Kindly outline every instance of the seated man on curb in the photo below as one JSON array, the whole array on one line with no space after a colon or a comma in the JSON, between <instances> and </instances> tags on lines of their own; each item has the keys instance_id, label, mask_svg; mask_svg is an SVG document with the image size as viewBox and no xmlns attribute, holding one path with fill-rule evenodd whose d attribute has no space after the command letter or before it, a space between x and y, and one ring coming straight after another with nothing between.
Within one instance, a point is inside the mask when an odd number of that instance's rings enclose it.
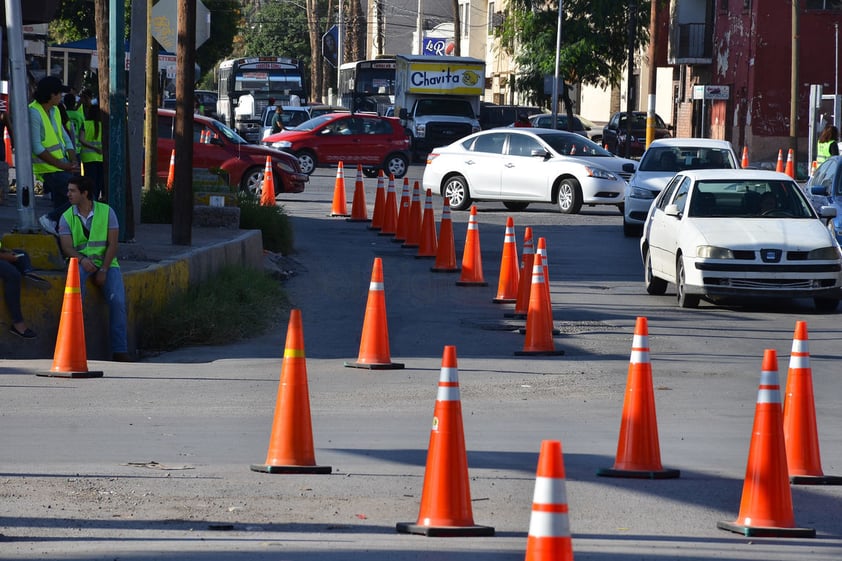
<instances>
[{"instance_id":1,"label":"seated man on curb","mask_svg":"<svg viewBox=\"0 0 842 561\"><path fill-rule=\"evenodd\" d=\"M90 178L76 175L69 180L67 194L71 207L62 214L59 224L60 247L67 258L76 257L79 261L80 285L84 299L87 278L91 277L95 285L101 288L109 308L110 342L114 361L127 362L131 361L127 345L126 299L122 276L116 258L118 243L119 226L116 215L109 205L92 200L92 182Z\"/></svg>"}]
</instances>

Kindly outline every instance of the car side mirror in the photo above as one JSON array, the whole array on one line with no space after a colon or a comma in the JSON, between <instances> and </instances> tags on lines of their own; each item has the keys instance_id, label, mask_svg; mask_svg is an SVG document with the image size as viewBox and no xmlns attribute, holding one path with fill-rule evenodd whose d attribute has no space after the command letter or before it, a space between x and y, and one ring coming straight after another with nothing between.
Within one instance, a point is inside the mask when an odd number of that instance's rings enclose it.
<instances>
[{"instance_id":1,"label":"car side mirror","mask_svg":"<svg viewBox=\"0 0 842 561\"><path fill-rule=\"evenodd\" d=\"M820 211L820 216L823 218L835 218L837 215L837 210L835 206L825 205L826 206L821 206Z\"/></svg>"},{"instance_id":2,"label":"car side mirror","mask_svg":"<svg viewBox=\"0 0 842 561\"><path fill-rule=\"evenodd\" d=\"M550 157L550 153L547 150L543 149L534 149L530 151L530 156L535 157L540 157L546 160Z\"/></svg>"},{"instance_id":3,"label":"car side mirror","mask_svg":"<svg viewBox=\"0 0 842 561\"><path fill-rule=\"evenodd\" d=\"M819 196L829 196L828 190L826 186L822 185L811 185L811 194Z\"/></svg>"},{"instance_id":4,"label":"car side mirror","mask_svg":"<svg viewBox=\"0 0 842 561\"><path fill-rule=\"evenodd\" d=\"M679 208L676 204L670 204L666 206L665 210L665 214L669 216L678 217L682 214Z\"/></svg>"},{"instance_id":5,"label":"car side mirror","mask_svg":"<svg viewBox=\"0 0 842 561\"><path fill-rule=\"evenodd\" d=\"M625 172L630 173L634 173L636 170L635 164L631 163L627 163L623 164L622 169Z\"/></svg>"},{"instance_id":6,"label":"car side mirror","mask_svg":"<svg viewBox=\"0 0 842 561\"><path fill-rule=\"evenodd\" d=\"M405 108L401 108L399 111L399 118L402 120L406 120L408 115L407 109Z\"/></svg>"},{"instance_id":7,"label":"car side mirror","mask_svg":"<svg viewBox=\"0 0 842 561\"><path fill-rule=\"evenodd\" d=\"M210 144L212 144L220 146L224 146L224 143L221 138L216 137L212 137L209 141Z\"/></svg>"}]
</instances>

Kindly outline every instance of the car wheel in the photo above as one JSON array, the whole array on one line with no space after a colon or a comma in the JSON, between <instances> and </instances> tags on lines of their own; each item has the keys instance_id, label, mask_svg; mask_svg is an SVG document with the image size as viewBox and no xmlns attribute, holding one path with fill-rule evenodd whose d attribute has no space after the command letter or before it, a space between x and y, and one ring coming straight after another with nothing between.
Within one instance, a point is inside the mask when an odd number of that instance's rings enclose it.
<instances>
[{"instance_id":1,"label":"car wheel","mask_svg":"<svg viewBox=\"0 0 842 561\"><path fill-rule=\"evenodd\" d=\"M255 166L246 170L241 180L241 191L254 195L259 198L262 193L264 177L264 167Z\"/></svg>"},{"instance_id":2,"label":"car wheel","mask_svg":"<svg viewBox=\"0 0 842 561\"><path fill-rule=\"evenodd\" d=\"M668 283L664 280L653 275L652 270L651 257L647 247L644 254L644 280L647 293L651 295L663 295L666 291Z\"/></svg>"},{"instance_id":3,"label":"car wheel","mask_svg":"<svg viewBox=\"0 0 842 561\"><path fill-rule=\"evenodd\" d=\"M838 307L839 301L838 299L828 298L814 298L814 305L817 312L822 313L832 313L836 311Z\"/></svg>"},{"instance_id":4,"label":"car wheel","mask_svg":"<svg viewBox=\"0 0 842 561\"><path fill-rule=\"evenodd\" d=\"M574 214L578 213L582 205L582 196L579 182L573 178L565 178L560 184L557 195L557 203L560 211L565 214Z\"/></svg>"},{"instance_id":5,"label":"car wheel","mask_svg":"<svg viewBox=\"0 0 842 561\"><path fill-rule=\"evenodd\" d=\"M402 178L407 174L409 163L406 157L400 154L392 154L386 160L384 166L384 170L387 175L391 174L396 178Z\"/></svg>"},{"instance_id":6,"label":"car wheel","mask_svg":"<svg viewBox=\"0 0 842 561\"><path fill-rule=\"evenodd\" d=\"M311 150L304 150L297 153L296 156L299 162L301 172L307 175L311 175L314 171L317 165L316 155Z\"/></svg>"},{"instance_id":7,"label":"car wheel","mask_svg":"<svg viewBox=\"0 0 842 561\"><path fill-rule=\"evenodd\" d=\"M623 225L623 233L625 237L638 237L642 234L642 230L641 226L634 224L629 223L624 220Z\"/></svg>"},{"instance_id":8,"label":"car wheel","mask_svg":"<svg viewBox=\"0 0 842 561\"><path fill-rule=\"evenodd\" d=\"M686 292L685 269L683 264L683 260L680 255L677 260L676 271L676 290L678 305L682 308L697 308L701 298L697 295L688 295Z\"/></svg>"},{"instance_id":9,"label":"car wheel","mask_svg":"<svg viewBox=\"0 0 842 561\"><path fill-rule=\"evenodd\" d=\"M374 178L378 176L379 170L374 168L363 168L362 172L365 177L370 178Z\"/></svg>"},{"instance_id":10,"label":"car wheel","mask_svg":"<svg viewBox=\"0 0 842 561\"><path fill-rule=\"evenodd\" d=\"M469 208L471 203L469 189L466 181L464 177L460 175L456 175L451 177L445 182L442 193L449 201L451 210L465 210Z\"/></svg>"},{"instance_id":11,"label":"car wheel","mask_svg":"<svg viewBox=\"0 0 842 561\"><path fill-rule=\"evenodd\" d=\"M513 211L523 211L529 206L529 202L511 201L504 201L503 203L506 208Z\"/></svg>"}]
</instances>

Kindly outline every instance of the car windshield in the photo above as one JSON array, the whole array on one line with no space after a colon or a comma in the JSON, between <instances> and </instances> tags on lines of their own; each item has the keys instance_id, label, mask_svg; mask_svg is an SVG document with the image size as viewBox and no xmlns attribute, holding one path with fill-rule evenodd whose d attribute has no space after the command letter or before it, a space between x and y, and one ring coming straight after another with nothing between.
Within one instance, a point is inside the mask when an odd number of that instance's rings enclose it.
<instances>
[{"instance_id":1,"label":"car windshield","mask_svg":"<svg viewBox=\"0 0 842 561\"><path fill-rule=\"evenodd\" d=\"M778 218L815 219L816 215L798 186L793 181L759 180L731 181L727 180L705 180L697 182L691 195L688 216L695 217L715 217Z\"/></svg>"},{"instance_id":2,"label":"car windshield","mask_svg":"<svg viewBox=\"0 0 842 561\"><path fill-rule=\"evenodd\" d=\"M646 129L647 123L647 114L632 114L632 129ZM662 119L657 115L654 116L654 127L660 129L665 129L666 125ZM627 114L620 115L619 128L621 130L628 128L627 122L628 124Z\"/></svg>"},{"instance_id":3,"label":"car windshield","mask_svg":"<svg viewBox=\"0 0 842 561\"><path fill-rule=\"evenodd\" d=\"M465 117L473 119L475 116L470 103L466 100L454 99L446 99L442 100L430 99L423 99L418 101L415 112L415 116L438 115L454 116Z\"/></svg>"},{"instance_id":4,"label":"car windshield","mask_svg":"<svg viewBox=\"0 0 842 561\"><path fill-rule=\"evenodd\" d=\"M607 157L615 157L611 153L601 147L583 136L577 134L560 132L552 132L538 133L537 135L556 152L561 155L570 156Z\"/></svg>"},{"instance_id":5,"label":"car windshield","mask_svg":"<svg viewBox=\"0 0 842 561\"><path fill-rule=\"evenodd\" d=\"M295 130L300 131L311 131L325 123L330 121L336 118L329 114L325 114L305 121L302 123L296 126Z\"/></svg>"},{"instance_id":6,"label":"car windshield","mask_svg":"<svg viewBox=\"0 0 842 561\"><path fill-rule=\"evenodd\" d=\"M213 123L218 130L231 142L235 144L249 144L249 142L244 139L237 133L222 123L214 120Z\"/></svg>"},{"instance_id":7,"label":"car windshield","mask_svg":"<svg viewBox=\"0 0 842 561\"><path fill-rule=\"evenodd\" d=\"M681 171L695 169L735 169L737 166L729 150L724 149L693 146L665 146L661 147L650 147L642 157L638 171L645 172L666 172L675 173Z\"/></svg>"}]
</instances>

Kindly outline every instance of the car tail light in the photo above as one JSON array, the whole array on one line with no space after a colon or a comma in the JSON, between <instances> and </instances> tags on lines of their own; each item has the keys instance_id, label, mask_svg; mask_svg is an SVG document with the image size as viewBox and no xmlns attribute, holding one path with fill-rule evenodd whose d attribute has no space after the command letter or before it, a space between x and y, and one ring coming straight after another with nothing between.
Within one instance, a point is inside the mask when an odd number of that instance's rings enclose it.
<instances>
[{"instance_id":1,"label":"car tail light","mask_svg":"<svg viewBox=\"0 0 842 561\"><path fill-rule=\"evenodd\" d=\"M440 155L434 152L430 152L427 157L426 162L427 165L431 164L433 160L439 156Z\"/></svg>"}]
</instances>

